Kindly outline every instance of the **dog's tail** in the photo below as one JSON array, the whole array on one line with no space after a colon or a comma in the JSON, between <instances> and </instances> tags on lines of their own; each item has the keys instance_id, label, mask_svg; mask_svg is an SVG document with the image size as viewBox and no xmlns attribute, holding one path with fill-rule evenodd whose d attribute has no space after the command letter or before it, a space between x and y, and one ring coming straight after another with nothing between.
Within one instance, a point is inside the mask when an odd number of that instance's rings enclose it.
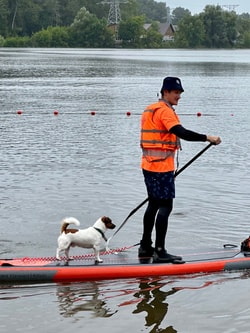
<instances>
[{"instance_id":1,"label":"dog's tail","mask_svg":"<svg viewBox=\"0 0 250 333\"><path fill-rule=\"evenodd\" d=\"M73 224L77 226L81 225L80 224L80 223L76 218L72 217L67 217L63 219L61 223L61 233L67 233L67 228L69 224ZM77 229L73 229L76 231L77 231Z\"/></svg>"}]
</instances>

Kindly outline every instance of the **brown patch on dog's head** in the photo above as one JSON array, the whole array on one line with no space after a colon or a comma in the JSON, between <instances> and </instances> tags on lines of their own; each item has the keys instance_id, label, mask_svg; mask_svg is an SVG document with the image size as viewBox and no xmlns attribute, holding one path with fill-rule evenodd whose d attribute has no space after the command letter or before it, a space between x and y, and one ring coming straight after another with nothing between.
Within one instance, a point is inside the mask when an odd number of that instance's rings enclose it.
<instances>
[{"instance_id":1,"label":"brown patch on dog's head","mask_svg":"<svg viewBox=\"0 0 250 333\"><path fill-rule=\"evenodd\" d=\"M108 217L104 216L103 216L101 219L102 221L108 229L113 229L117 226L111 222L113 221Z\"/></svg>"}]
</instances>

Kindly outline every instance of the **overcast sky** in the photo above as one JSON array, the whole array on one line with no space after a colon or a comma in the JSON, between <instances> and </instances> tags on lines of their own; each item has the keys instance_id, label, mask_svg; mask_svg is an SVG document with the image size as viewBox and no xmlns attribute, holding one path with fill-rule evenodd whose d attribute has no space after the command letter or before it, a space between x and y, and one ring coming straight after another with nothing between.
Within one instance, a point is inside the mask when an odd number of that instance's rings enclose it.
<instances>
[{"instance_id":1,"label":"overcast sky","mask_svg":"<svg viewBox=\"0 0 250 333\"><path fill-rule=\"evenodd\" d=\"M206 5L219 5L224 8L226 9L228 7L223 7L223 5L230 6L235 5L239 5L233 10L235 10L237 14L246 13L246 12L250 13L250 0L219 0L217 1L207 0L157 0L155 1L160 2L165 2L167 6L173 9L177 7L182 7L190 10L192 14L194 14L201 13L204 9Z\"/></svg>"}]
</instances>

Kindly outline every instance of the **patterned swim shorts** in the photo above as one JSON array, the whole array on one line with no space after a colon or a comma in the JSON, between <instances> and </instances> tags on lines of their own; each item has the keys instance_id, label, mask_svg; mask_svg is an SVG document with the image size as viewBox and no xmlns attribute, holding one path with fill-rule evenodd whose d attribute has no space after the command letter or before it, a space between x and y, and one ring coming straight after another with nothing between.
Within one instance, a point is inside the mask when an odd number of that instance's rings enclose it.
<instances>
[{"instance_id":1,"label":"patterned swim shorts","mask_svg":"<svg viewBox=\"0 0 250 333\"><path fill-rule=\"evenodd\" d=\"M144 180L146 185L148 196L152 198L159 199L164 199L175 198L175 187L174 176L174 172L154 172L148 171L143 169Z\"/></svg>"}]
</instances>

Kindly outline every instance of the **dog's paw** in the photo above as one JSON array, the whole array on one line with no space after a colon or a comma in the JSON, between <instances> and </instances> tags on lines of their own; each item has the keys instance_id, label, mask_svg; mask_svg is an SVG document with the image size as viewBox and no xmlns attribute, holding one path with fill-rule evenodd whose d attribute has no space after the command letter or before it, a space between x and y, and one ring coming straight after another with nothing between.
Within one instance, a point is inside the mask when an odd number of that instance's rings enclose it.
<instances>
[{"instance_id":1,"label":"dog's paw","mask_svg":"<svg viewBox=\"0 0 250 333\"><path fill-rule=\"evenodd\" d=\"M102 263L103 261L103 260L99 258L100 259L95 259L95 262L98 263Z\"/></svg>"}]
</instances>

